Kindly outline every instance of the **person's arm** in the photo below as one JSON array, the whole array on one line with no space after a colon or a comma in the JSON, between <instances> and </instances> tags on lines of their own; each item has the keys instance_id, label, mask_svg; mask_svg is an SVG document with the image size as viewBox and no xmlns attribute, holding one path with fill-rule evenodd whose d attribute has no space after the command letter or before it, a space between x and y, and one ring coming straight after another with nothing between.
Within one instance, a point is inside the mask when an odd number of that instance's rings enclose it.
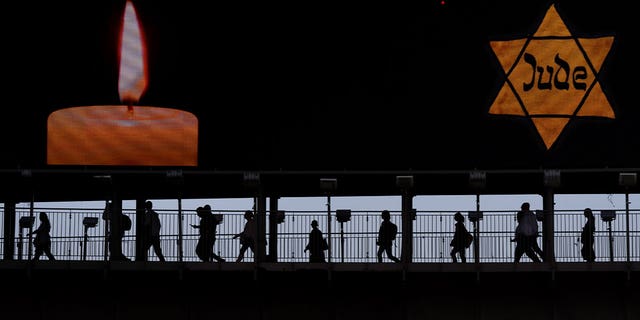
<instances>
[{"instance_id":1,"label":"person's arm","mask_svg":"<svg viewBox=\"0 0 640 320\"><path fill-rule=\"evenodd\" d=\"M40 233L43 229L43 225L42 223L37 227L39 228L37 228L30 233L32 234L36 234Z\"/></svg>"}]
</instances>

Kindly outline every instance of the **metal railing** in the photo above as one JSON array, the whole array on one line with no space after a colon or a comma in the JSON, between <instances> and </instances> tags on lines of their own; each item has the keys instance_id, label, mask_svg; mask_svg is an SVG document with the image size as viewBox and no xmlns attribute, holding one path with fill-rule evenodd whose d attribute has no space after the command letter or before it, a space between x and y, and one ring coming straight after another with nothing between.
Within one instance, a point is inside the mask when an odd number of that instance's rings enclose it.
<instances>
[{"instance_id":1,"label":"metal railing","mask_svg":"<svg viewBox=\"0 0 640 320\"><path fill-rule=\"evenodd\" d=\"M16 237L15 242L18 247L13 259L27 259L33 256L33 247L29 242L28 234L39 225L37 213L45 210L51 221L52 252L57 260L106 260L105 221L101 219L102 209L42 209L36 208L32 211L28 209L16 209L16 220L33 214L36 218L32 228L21 230L17 222L15 231ZM337 222L334 210L331 214L331 233L332 262L357 263L377 263L377 249L376 240L381 219L379 211L353 211L349 222ZM457 211L418 211L413 222L413 263L446 263L451 261L449 244L453 236L454 226L453 214ZM596 262L627 261L627 239L629 239L630 261L640 261L640 209L629 210L629 226L626 225L625 210L618 210L615 215L619 218L608 222L597 217L595 239ZM512 262L514 258L515 242L511 242L517 222L515 211L484 211L483 219L478 222L480 228L479 237L479 261L483 263ZM287 211L284 221L277 225L277 262L308 262L308 254L304 252L312 220L316 220L327 238L328 220L327 211ZM199 261L195 253L198 231L189 225L200 223L194 210L182 210L182 230L179 230L178 212L174 210L157 210L161 219L161 246L167 261L180 261L178 241L182 237L182 261ZM554 211L554 249L556 262L582 262L579 237L585 220L582 210ZM228 261L235 261L240 249L240 242L232 236L242 231L244 225L243 210L214 210L214 214L223 214L223 223L218 226L214 251ZM122 212L129 215L133 223L131 230L125 233L122 246L124 254L133 260L135 256L136 228L135 210L127 209ZM391 219L400 229L393 247L394 254L400 258L403 236L400 213L391 211ZM86 217L98 217L98 225L86 229L81 221ZM472 247L467 250L467 262L476 261ZM244 261L254 261L254 254L249 250L245 255ZM158 261L152 249L147 253L149 261ZM465 219L468 231L473 232L474 224ZM0 253L3 257L4 234L0 246ZM524 255L521 262L530 262ZM542 236L537 241L542 247ZM265 221L269 225L269 214ZM543 224L539 222L541 234ZM594 209L594 213L598 214L600 210ZM383 254L384 262L389 260Z\"/></svg>"}]
</instances>

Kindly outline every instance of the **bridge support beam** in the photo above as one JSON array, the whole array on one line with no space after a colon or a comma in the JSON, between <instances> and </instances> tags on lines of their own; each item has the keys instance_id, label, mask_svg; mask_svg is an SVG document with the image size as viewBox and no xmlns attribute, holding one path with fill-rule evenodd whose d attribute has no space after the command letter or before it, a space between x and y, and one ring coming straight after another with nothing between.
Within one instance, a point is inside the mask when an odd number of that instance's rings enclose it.
<instances>
[{"instance_id":1,"label":"bridge support beam","mask_svg":"<svg viewBox=\"0 0 640 320\"><path fill-rule=\"evenodd\" d=\"M554 190L550 187L546 187L543 196L543 211L544 215L543 224L543 250L545 257L543 257L545 262L553 263L555 262L554 237L555 228L554 217L554 209L555 205L554 198Z\"/></svg>"}]
</instances>

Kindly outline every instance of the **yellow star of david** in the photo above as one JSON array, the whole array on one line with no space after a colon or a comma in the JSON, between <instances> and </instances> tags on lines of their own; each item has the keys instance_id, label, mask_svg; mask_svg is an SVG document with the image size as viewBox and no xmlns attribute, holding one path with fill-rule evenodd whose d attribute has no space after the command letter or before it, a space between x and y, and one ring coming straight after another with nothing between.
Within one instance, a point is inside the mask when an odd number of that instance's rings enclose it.
<instances>
[{"instance_id":1,"label":"yellow star of david","mask_svg":"<svg viewBox=\"0 0 640 320\"><path fill-rule=\"evenodd\" d=\"M491 41L490 45L497 57L505 73L505 82L489 110L489 114L520 116L530 118L547 149L553 145L571 119L581 117L599 117L615 119L613 110L598 81L598 73L611 48L614 36L579 38L573 36L558 13L554 5L551 5L535 33L526 38L504 41Z\"/></svg>"}]
</instances>

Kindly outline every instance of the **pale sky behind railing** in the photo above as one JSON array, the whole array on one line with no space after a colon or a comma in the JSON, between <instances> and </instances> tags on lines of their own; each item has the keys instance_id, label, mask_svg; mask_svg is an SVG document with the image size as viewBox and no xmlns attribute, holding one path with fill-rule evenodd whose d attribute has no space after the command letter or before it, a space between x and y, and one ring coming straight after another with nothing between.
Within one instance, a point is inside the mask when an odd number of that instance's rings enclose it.
<instances>
[{"instance_id":1,"label":"pale sky behind railing","mask_svg":"<svg viewBox=\"0 0 640 320\"><path fill-rule=\"evenodd\" d=\"M594 210L625 210L625 194L616 193L614 194L556 194L554 198L555 210L581 210L588 207ZM477 204L475 195L418 195L413 198L413 207L419 211L460 211L464 212L476 210ZM380 211L385 209L393 211L401 211L401 196L392 196L331 197L331 212L340 209L350 209L354 211ZM518 211L522 202L530 202L532 210L542 210L543 202L543 197L534 193L524 195L479 195L480 211ZM183 210L193 210L208 203L215 210L249 210L253 208L253 198L208 198L206 199L183 199L181 204ZM279 210L290 211L327 211L327 197L322 197L286 197L280 198L278 204ZM38 208L104 208L104 201L87 201L83 202L41 202L33 205ZM178 199L151 199L154 204L154 208L158 210L178 210ZM640 204L640 194L629 194L630 208L638 208ZM127 200L123 202L123 209L135 209L135 201ZM29 208L30 202L17 203L16 208Z\"/></svg>"}]
</instances>

